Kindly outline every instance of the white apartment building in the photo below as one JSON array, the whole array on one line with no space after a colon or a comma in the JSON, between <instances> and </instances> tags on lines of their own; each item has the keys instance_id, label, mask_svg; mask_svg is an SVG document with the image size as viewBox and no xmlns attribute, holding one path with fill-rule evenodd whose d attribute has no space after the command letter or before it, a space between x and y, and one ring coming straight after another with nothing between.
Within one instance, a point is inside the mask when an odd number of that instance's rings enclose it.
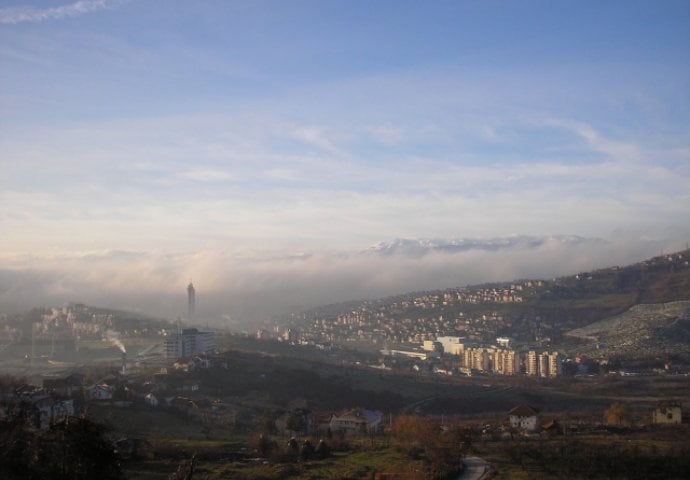
<instances>
[{"instance_id":1,"label":"white apartment building","mask_svg":"<svg viewBox=\"0 0 690 480\"><path fill-rule=\"evenodd\" d=\"M562 374L562 363L558 352L550 352L546 351L538 355L535 351L528 351L525 361L526 375L531 376L539 376L544 378L549 377L555 377Z\"/></svg>"},{"instance_id":2,"label":"white apartment building","mask_svg":"<svg viewBox=\"0 0 690 480\"><path fill-rule=\"evenodd\" d=\"M548 352L544 352L538 356L538 366L539 364L538 372L539 377L547 377L549 370L549 356Z\"/></svg>"},{"instance_id":3,"label":"white apartment building","mask_svg":"<svg viewBox=\"0 0 690 480\"><path fill-rule=\"evenodd\" d=\"M491 357L486 348L466 348L463 353L463 363L464 367L480 371L491 371Z\"/></svg>"},{"instance_id":4,"label":"white apartment building","mask_svg":"<svg viewBox=\"0 0 690 480\"><path fill-rule=\"evenodd\" d=\"M442 345L444 353L454 355L462 355L463 347L462 340L465 338L454 336L440 336L435 340Z\"/></svg>"},{"instance_id":5,"label":"white apartment building","mask_svg":"<svg viewBox=\"0 0 690 480\"><path fill-rule=\"evenodd\" d=\"M165 357L168 359L176 359L206 353L212 351L214 347L214 332L199 332L196 328L182 329L182 333L173 335L169 338L165 340L164 345Z\"/></svg>"},{"instance_id":6,"label":"white apartment building","mask_svg":"<svg viewBox=\"0 0 690 480\"><path fill-rule=\"evenodd\" d=\"M538 375L538 367L539 367L537 355L536 351L528 351L526 358L525 367L525 371L526 375L530 376L534 376Z\"/></svg>"},{"instance_id":7,"label":"white apartment building","mask_svg":"<svg viewBox=\"0 0 690 480\"><path fill-rule=\"evenodd\" d=\"M494 352L494 359L493 364L494 372L505 375L516 375L518 370L517 358L514 350L506 349L496 349Z\"/></svg>"},{"instance_id":8,"label":"white apartment building","mask_svg":"<svg viewBox=\"0 0 690 480\"><path fill-rule=\"evenodd\" d=\"M443 350L443 346L440 342L431 340L425 340L423 343L423 349L424 351L433 352L442 352Z\"/></svg>"},{"instance_id":9,"label":"white apartment building","mask_svg":"<svg viewBox=\"0 0 690 480\"><path fill-rule=\"evenodd\" d=\"M549 356L549 377L553 377L562 375L562 362L560 358L558 352L552 352Z\"/></svg>"}]
</instances>

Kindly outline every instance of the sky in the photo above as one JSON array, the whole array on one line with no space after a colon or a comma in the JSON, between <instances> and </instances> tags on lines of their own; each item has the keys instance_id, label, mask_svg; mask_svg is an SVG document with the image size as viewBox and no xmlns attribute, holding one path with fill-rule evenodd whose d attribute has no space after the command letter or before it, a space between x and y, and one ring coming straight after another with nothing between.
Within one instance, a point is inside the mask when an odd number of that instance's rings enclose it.
<instances>
[{"instance_id":1,"label":"sky","mask_svg":"<svg viewBox=\"0 0 690 480\"><path fill-rule=\"evenodd\" d=\"M258 321L289 308L455 285L567 274L686 248L690 235L690 7L688 1L342 1L0 0L0 312L75 300L169 316L184 315L186 284L195 282L200 316L229 322ZM480 246L469 250L384 254L371 247L400 239L446 241L475 238ZM544 239L537 242L513 242L498 251L480 247L483 241L526 237Z\"/></svg>"}]
</instances>

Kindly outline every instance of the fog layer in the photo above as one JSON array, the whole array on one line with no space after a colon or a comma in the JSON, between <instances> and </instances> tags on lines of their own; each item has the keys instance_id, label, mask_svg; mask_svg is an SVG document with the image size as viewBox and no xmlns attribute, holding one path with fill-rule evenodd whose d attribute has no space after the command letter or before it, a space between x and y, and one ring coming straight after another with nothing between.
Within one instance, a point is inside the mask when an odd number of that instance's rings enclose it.
<instances>
[{"instance_id":1,"label":"fog layer","mask_svg":"<svg viewBox=\"0 0 690 480\"><path fill-rule=\"evenodd\" d=\"M352 300L383 297L402 293L524 278L550 278L608 266L632 263L661 253L684 249L685 244L674 231L676 240L643 238L639 236L621 233L608 240L570 236L526 237L462 240L399 240L379 244L358 252L328 251L291 253L214 248L192 253L106 251L49 257L24 257L4 260L5 267L0 272L0 311L4 313L18 312L38 306L51 306L72 302L129 310L172 319L186 316L186 286L192 280L197 292L197 311L195 323L249 328L275 317L301 308Z\"/></svg>"}]
</instances>

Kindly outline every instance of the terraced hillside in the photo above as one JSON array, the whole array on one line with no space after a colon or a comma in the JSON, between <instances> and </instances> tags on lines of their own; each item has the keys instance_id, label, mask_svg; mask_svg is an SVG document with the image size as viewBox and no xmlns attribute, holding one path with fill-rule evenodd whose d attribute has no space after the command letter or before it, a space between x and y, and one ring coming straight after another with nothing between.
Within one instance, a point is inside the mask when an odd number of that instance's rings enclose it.
<instances>
[{"instance_id":1,"label":"terraced hillside","mask_svg":"<svg viewBox=\"0 0 690 480\"><path fill-rule=\"evenodd\" d=\"M583 343L577 347L579 351L592 354L596 353L621 358L646 358L662 356L671 356L688 357L690 350L690 301L678 301L669 303L636 305L622 314L572 330L565 335L566 338L577 339Z\"/></svg>"}]
</instances>

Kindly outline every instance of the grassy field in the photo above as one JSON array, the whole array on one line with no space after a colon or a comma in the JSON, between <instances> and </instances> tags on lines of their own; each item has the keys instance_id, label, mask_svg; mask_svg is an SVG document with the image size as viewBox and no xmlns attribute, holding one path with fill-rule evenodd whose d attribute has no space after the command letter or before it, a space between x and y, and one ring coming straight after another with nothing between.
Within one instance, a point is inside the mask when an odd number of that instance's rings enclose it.
<instances>
[{"instance_id":1,"label":"grassy field","mask_svg":"<svg viewBox=\"0 0 690 480\"><path fill-rule=\"evenodd\" d=\"M559 478L566 479L673 479L690 478L690 446L687 441L690 430L686 424L682 426L589 435L506 439L495 441L480 441L475 444L474 453L492 464L492 479L497 480L535 480Z\"/></svg>"},{"instance_id":2,"label":"grassy field","mask_svg":"<svg viewBox=\"0 0 690 480\"><path fill-rule=\"evenodd\" d=\"M194 419L171 410L161 409L153 409L147 406L135 405L125 408L103 405L94 403L89 408L88 415L95 421L106 425L113 429L115 434L121 436L128 436L136 438L171 439L218 440L231 438L233 433L224 428L205 425Z\"/></svg>"},{"instance_id":3,"label":"grassy field","mask_svg":"<svg viewBox=\"0 0 690 480\"><path fill-rule=\"evenodd\" d=\"M165 478L195 455L197 459L195 474L199 478L211 480L232 479L261 480L277 480L288 478L295 480L303 480L359 478L371 478L375 473L396 474L410 474L419 473L419 479L425 468L421 460L414 460L393 448L387 438L378 437L372 446L369 440L354 440L349 442L347 451L337 451L327 458L315 460L268 461L264 459L252 459L238 453L244 451L247 442L192 439L164 439L152 440L149 454L150 458L125 462L125 471L127 478L133 480L151 480Z\"/></svg>"},{"instance_id":4,"label":"grassy field","mask_svg":"<svg viewBox=\"0 0 690 480\"><path fill-rule=\"evenodd\" d=\"M478 440L474 442L471 453L491 463L490 480L592 479L673 479L690 478L690 447L687 441L690 430L688 424L677 427L623 431L585 435L523 438L519 437L497 440ZM233 458L233 453L241 450L246 443L240 440L232 441L189 439L152 440L150 458L126 462L125 471L127 478L135 480L152 480L166 478L195 454L197 459L195 478L211 480L231 479L246 480L262 480L373 479L377 478L414 479L429 479L424 461L413 459L395 448L393 440L383 436L376 438L373 447L367 439L350 439L347 450L334 452L329 458L303 461L298 459L269 462L265 459Z\"/></svg>"},{"instance_id":5,"label":"grassy field","mask_svg":"<svg viewBox=\"0 0 690 480\"><path fill-rule=\"evenodd\" d=\"M209 469L209 479L222 479L227 478L252 480L271 479L279 480L285 478L296 480L342 479L349 478L371 478L376 473L407 473L422 472L424 467L420 461L413 461L392 448L388 447L356 452L338 452L327 459L276 465L248 465L228 464Z\"/></svg>"}]
</instances>

